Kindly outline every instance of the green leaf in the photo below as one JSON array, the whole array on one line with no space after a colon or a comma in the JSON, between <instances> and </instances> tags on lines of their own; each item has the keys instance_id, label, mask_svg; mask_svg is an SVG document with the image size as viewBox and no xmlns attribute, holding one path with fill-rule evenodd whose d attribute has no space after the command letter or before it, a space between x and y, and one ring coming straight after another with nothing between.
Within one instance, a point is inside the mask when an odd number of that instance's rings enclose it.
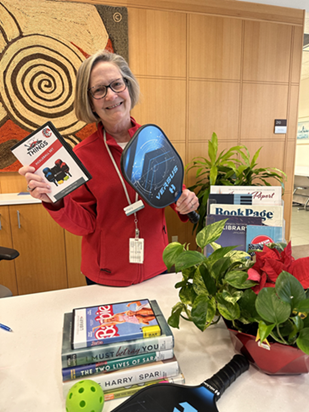
<instances>
[{"instance_id":1,"label":"green leaf","mask_svg":"<svg viewBox=\"0 0 309 412\"><path fill-rule=\"evenodd\" d=\"M210 301L208 297L204 295L201 295L196 298L192 307L191 314L192 320L198 328L202 331L204 331L210 324L212 320L215 315L215 308L213 307L213 303Z\"/></svg>"},{"instance_id":2,"label":"green leaf","mask_svg":"<svg viewBox=\"0 0 309 412\"><path fill-rule=\"evenodd\" d=\"M193 284L187 284L181 288L179 292L179 297L182 303L186 305L192 305L192 303L195 299L197 295L196 294L193 287Z\"/></svg>"},{"instance_id":3,"label":"green leaf","mask_svg":"<svg viewBox=\"0 0 309 412\"><path fill-rule=\"evenodd\" d=\"M217 292L217 289L215 281L213 278L205 265L201 265L199 268L200 272L201 275L206 288L209 294L210 295L214 296Z\"/></svg>"},{"instance_id":4,"label":"green leaf","mask_svg":"<svg viewBox=\"0 0 309 412\"><path fill-rule=\"evenodd\" d=\"M259 316L256 310L255 303L257 296L253 291L252 289L248 289L243 292L241 299L238 302L241 312L242 317L244 317L247 321L251 322L259 318Z\"/></svg>"},{"instance_id":5,"label":"green leaf","mask_svg":"<svg viewBox=\"0 0 309 412\"><path fill-rule=\"evenodd\" d=\"M195 265L199 265L205 261L205 256L201 253L197 251L188 250L177 256L175 260L175 268L176 272L178 272L191 267Z\"/></svg>"},{"instance_id":6,"label":"green leaf","mask_svg":"<svg viewBox=\"0 0 309 412\"><path fill-rule=\"evenodd\" d=\"M171 327L178 328L179 330L179 325L180 315L184 307L184 305L180 302L177 303L177 304L173 306L171 315L170 316L168 319L168 323Z\"/></svg>"},{"instance_id":7,"label":"green leaf","mask_svg":"<svg viewBox=\"0 0 309 412\"><path fill-rule=\"evenodd\" d=\"M237 302L238 302L242 295L242 292L234 289L232 288L226 289L222 291L222 296L224 299L224 300L233 304L234 304Z\"/></svg>"},{"instance_id":8,"label":"green leaf","mask_svg":"<svg viewBox=\"0 0 309 412\"><path fill-rule=\"evenodd\" d=\"M184 252L184 246L177 242L174 242L167 245L163 252L163 260L168 270L172 269L171 268L175 263L177 256Z\"/></svg>"},{"instance_id":9,"label":"green leaf","mask_svg":"<svg viewBox=\"0 0 309 412\"><path fill-rule=\"evenodd\" d=\"M206 226L197 234L196 238L196 242L199 247L203 250L206 245L210 243L215 242L221 235L223 231L225 224L228 219L223 219L225 220L218 221Z\"/></svg>"},{"instance_id":10,"label":"green leaf","mask_svg":"<svg viewBox=\"0 0 309 412\"><path fill-rule=\"evenodd\" d=\"M210 170L209 179L211 185L217 184L216 183L218 174L218 170L216 165L213 165Z\"/></svg>"},{"instance_id":11,"label":"green leaf","mask_svg":"<svg viewBox=\"0 0 309 412\"><path fill-rule=\"evenodd\" d=\"M282 271L278 277L276 281L275 288L276 292L281 299L285 302L287 302L291 307L293 311L298 304L298 303L306 299L305 293L301 284L296 278L286 271Z\"/></svg>"},{"instance_id":12,"label":"green leaf","mask_svg":"<svg viewBox=\"0 0 309 412\"><path fill-rule=\"evenodd\" d=\"M248 280L248 273L245 271L235 270L227 273L225 277L226 282L232 286L238 289L248 289L256 285L256 282L251 282L253 281Z\"/></svg>"},{"instance_id":13,"label":"green leaf","mask_svg":"<svg viewBox=\"0 0 309 412\"><path fill-rule=\"evenodd\" d=\"M309 354L309 328L306 328L302 329L296 342L299 349L301 349L304 353Z\"/></svg>"},{"instance_id":14,"label":"green leaf","mask_svg":"<svg viewBox=\"0 0 309 412\"><path fill-rule=\"evenodd\" d=\"M304 299L306 300L301 301L297 304L296 305L295 309L297 312L304 313L309 313L309 299Z\"/></svg>"},{"instance_id":15,"label":"green leaf","mask_svg":"<svg viewBox=\"0 0 309 412\"><path fill-rule=\"evenodd\" d=\"M280 299L276 293L275 288L263 288L259 293L256 300L256 309L261 318L266 321L272 323L279 324L285 322L289 317L291 313L291 306L286 302Z\"/></svg>"},{"instance_id":16,"label":"green leaf","mask_svg":"<svg viewBox=\"0 0 309 412\"><path fill-rule=\"evenodd\" d=\"M260 321L259 324L259 328L258 326L259 331L260 341L263 343L266 338L267 340L267 338L275 326L275 324L271 324L269 325L264 322L265 321Z\"/></svg>"},{"instance_id":17,"label":"green leaf","mask_svg":"<svg viewBox=\"0 0 309 412\"><path fill-rule=\"evenodd\" d=\"M239 318L240 316L240 309L238 304L233 304L225 300L222 294L217 294L216 297L217 301L217 305L219 312L225 319L230 320L234 320Z\"/></svg>"},{"instance_id":18,"label":"green leaf","mask_svg":"<svg viewBox=\"0 0 309 412\"><path fill-rule=\"evenodd\" d=\"M262 148L261 146L254 155L252 159L250 167L253 168L253 167L256 163L258 157Z\"/></svg>"},{"instance_id":19,"label":"green leaf","mask_svg":"<svg viewBox=\"0 0 309 412\"><path fill-rule=\"evenodd\" d=\"M208 294L208 290L207 290L204 282L199 269L202 265L196 270L193 280L193 289L197 296L198 295L202 295L202 294L207 296Z\"/></svg>"}]
</instances>

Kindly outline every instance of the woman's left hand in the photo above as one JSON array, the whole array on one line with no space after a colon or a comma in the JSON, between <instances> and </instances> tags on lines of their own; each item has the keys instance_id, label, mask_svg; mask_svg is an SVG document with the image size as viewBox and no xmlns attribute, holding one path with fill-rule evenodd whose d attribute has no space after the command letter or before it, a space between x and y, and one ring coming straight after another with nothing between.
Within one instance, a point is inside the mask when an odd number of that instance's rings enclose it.
<instances>
[{"instance_id":1,"label":"woman's left hand","mask_svg":"<svg viewBox=\"0 0 309 412\"><path fill-rule=\"evenodd\" d=\"M199 206L199 202L197 197L194 192L189 191L191 190L185 189L179 199L177 200L176 205L176 210L181 214L185 215L193 211L196 211Z\"/></svg>"}]
</instances>

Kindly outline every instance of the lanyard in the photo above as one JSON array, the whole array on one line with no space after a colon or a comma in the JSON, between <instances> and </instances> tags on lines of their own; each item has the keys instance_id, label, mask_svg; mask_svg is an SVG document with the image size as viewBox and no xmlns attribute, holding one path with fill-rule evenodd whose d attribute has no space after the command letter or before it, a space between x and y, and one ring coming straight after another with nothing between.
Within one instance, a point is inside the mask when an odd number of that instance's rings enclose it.
<instances>
[{"instance_id":1,"label":"lanyard","mask_svg":"<svg viewBox=\"0 0 309 412\"><path fill-rule=\"evenodd\" d=\"M106 133L104 128L104 133L103 135L104 139L104 143L108 153L116 171L121 182L129 205L133 204L132 203L129 196L125 183L117 165L114 159L106 140ZM135 238L138 239L139 237L139 230L137 225L138 221L136 212L134 212L135 233ZM136 203L138 200L138 193L136 193L135 200Z\"/></svg>"}]
</instances>

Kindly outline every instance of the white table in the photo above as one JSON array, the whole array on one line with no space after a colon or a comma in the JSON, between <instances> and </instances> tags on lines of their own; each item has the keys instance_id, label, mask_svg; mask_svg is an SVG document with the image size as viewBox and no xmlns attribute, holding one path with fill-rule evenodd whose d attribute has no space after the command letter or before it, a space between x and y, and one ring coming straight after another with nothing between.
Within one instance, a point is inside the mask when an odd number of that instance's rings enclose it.
<instances>
[{"instance_id":1,"label":"white table","mask_svg":"<svg viewBox=\"0 0 309 412\"><path fill-rule=\"evenodd\" d=\"M8 298L0 299L0 321L13 329L13 334L0 329L0 412L65 412L65 402L62 395L61 372L61 350L63 313L71 311L74 307L87 306L123 300L132 300L144 298L156 299L166 317L170 315L171 307L178 301L178 292L173 286L182 276L178 274L161 275L138 285L125 288L102 287L96 285ZM297 411L303 412L308 410L308 390L309 378L307 374L295 376L267 376L251 366L222 396L218 403L219 412L259 412L263 410L286 412ZM175 340L175 353L186 379L186 384L197 385L207 378L211 376L233 357L234 351L227 330L222 322L202 333L191 323L182 321L180 329L173 329ZM125 399L105 402L103 412L109 412Z\"/></svg>"}]
</instances>

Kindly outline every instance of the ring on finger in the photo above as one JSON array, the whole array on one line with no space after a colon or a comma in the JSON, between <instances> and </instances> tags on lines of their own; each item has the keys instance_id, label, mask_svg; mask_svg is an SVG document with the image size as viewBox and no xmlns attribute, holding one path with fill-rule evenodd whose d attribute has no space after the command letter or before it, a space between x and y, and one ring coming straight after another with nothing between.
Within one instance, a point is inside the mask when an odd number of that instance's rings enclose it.
<instances>
[{"instance_id":1,"label":"ring on finger","mask_svg":"<svg viewBox=\"0 0 309 412\"><path fill-rule=\"evenodd\" d=\"M28 192L32 192L35 188L33 188L31 189L28 184L27 186L27 190Z\"/></svg>"}]
</instances>

